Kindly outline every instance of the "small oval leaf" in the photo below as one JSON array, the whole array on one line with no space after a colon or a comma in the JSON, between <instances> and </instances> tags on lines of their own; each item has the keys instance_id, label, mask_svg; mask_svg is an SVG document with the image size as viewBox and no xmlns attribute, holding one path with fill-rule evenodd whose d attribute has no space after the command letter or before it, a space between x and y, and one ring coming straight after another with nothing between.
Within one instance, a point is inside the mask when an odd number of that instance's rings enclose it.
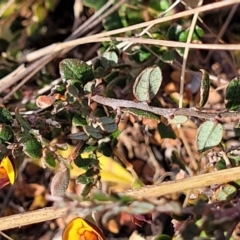
<instances>
[{"instance_id":1,"label":"small oval leaf","mask_svg":"<svg viewBox=\"0 0 240 240\"><path fill-rule=\"evenodd\" d=\"M84 132L89 136L93 137L94 138L98 139L102 138L102 134L100 133L101 129L99 127L95 128L87 125L83 127Z\"/></svg>"},{"instance_id":2,"label":"small oval leaf","mask_svg":"<svg viewBox=\"0 0 240 240\"><path fill-rule=\"evenodd\" d=\"M200 90L200 95L199 108L205 107L203 106L205 105L207 101L209 96L210 84L209 74L204 70L202 69L199 70L202 72L202 76Z\"/></svg>"},{"instance_id":3,"label":"small oval leaf","mask_svg":"<svg viewBox=\"0 0 240 240\"><path fill-rule=\"evenodd\" d=\"M186 122L187 122L188 118L187 116L181 115L174 115L174 117L173 118L169 118L168 121L169 124L182 124Z\"/></svg>"},{"instance_id":4,"label":"small oval leaf","mask_svg":"<svg viewBox=\"0 0 240 240\"><path fill-rule=\"evenodd\" d=\"M87 83L88 81L93 80L94 77L92 69L88 64L84 62L77 59L72 59L68 58L70 59L64 59L64 60L60 62L59 66L61 78L62 78L65 83L68 80L77 80L83 84Z\"/></svg>"},{"instance_id":5,"label":"small oval leaf","mask_svg":"<svg viewBox=\"0 0 240 240\"><path fill-rule=\"evenodd\" d=\"M50 190L52 195L55 196L64 196L66 190L68 186L70 179L70 171L69 169L65 169L65 171L60 171L56 173L52 180Z\"/></svg>"},{"instance_id":6,"label":"small oval leaf","mask_svg":"<svg viewBox=\"0 0 240 240\"><path fill-rule=\"evenodd\" d=\"M162 73L161 68L155 65L155 66L144 69L137 77L133 86L133 93L136 98L140 101L150 101L157 93L160 87L162 80Z\"/></svg>"},{"instance_id":7,"label":"small oval leaf","mask_svg":"<svg viewBox=\"0 0 240 240\"><path fill-rule=\"evenodd\" d=\"M197 135L197 148L199 152L203 152L219 144L222 138L223 133L223 129L221 124L217 124L212 121L206 121L198 128Z\"/></svg>"},{"instance_id":8,"label":"small oval leaf","mask_svg":"<svg viewBox=\"0 0 240 240\"><path fill-rule=\"evenodd\" d=\"M102 66L106 69L111 68L117 66L118 60L118 56L116 52L114 51L107 51L109 52L105 52L102 57L101 62Z\"/></svg>"},{"instance_id":9,"label":"small oval leaf","mask_svg":"<svg viewBox=\"0 0 240 240\"><path fill-rule=\"evenodd\" d=\"M30 158L35 159L40 159L42 156L42 146L40 142L36 139L32 137L31 138L25 141L24 141L23 145L23 149L24 153L30 157Z\"/></svg>"},{"instance_id":10,"label":"small oval leaf","mask_svg":"<svg viewBox=\"0 0 240 240\"><path fill-rule=\"evenodd\" d=\"M229 84L226 90L226 100L228 100L227 105L226 103L226 108L231 110L235 111L239 108L240 104L240 93L239 95L240 89L240 77L237 77L233 79L232 80Z\"/></svg>"}]
</instances>

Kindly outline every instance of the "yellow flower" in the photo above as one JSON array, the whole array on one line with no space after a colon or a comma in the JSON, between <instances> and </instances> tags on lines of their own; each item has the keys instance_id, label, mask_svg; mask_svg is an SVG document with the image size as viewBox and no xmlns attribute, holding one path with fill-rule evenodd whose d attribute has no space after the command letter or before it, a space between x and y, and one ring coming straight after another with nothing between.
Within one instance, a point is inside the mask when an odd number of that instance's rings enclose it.
<instances>
[{"instance_id":1,"label":"yellow flower","mask_svg":"<svg viewBox=\"0 0 240 240\"><path fill-rule=\"evenodd\" d=\"M105 240L105 238L100 228L90 222L79 217L74 219L65 227L62 238L64 240Z\"/></svg>"},{"instance_id":2,"label":"yellow flower","mask_svg":"<svg viewBox=\"0 0 240 240\"><path fill-rule=\"evenodd\" d=\"M1 189L10 183L9 178L6 171L3 167L0 167L0 189Z\"/></svg>"},{"instance_id":3,"label":"yellow flower","mask_svg":"<svg viewBox=\"0 0 240 240\"><path fill-rule=\"evenodd\" d=\"M1 189L10 183L13 184L15 180L16 175L15 172L12 162L10 158L10 156L6 156L1 160L0 165L0 189Z\"/></svg>"}]
</instances>

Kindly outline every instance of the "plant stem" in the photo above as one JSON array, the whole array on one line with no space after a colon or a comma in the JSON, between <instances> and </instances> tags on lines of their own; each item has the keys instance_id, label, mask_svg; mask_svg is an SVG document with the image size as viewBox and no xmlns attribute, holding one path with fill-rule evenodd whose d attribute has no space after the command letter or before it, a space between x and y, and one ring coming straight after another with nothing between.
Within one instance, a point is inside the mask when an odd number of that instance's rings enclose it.
<instances>
[{"instance_id":1,"label":"plant stem","mask_svg":"<svg viewBox=\"0 0 240 240\"><path fill-rule=\"evenodd\" d=\"M240 118L240 112L230 112L225 110L221 112L210 112L212 113L201 111L203 110L198 110L195 108L163 108L153 107L141 102L133 102L133 101L117 99L109 98L97 95L95 95L91 97L91 101L92 100L103 105L108 106L114 109L115 110L121 108L134 108L154 113L157 115L163 116L167 118L171 118L175 115L183 115L191 117L196 117L202 119L210 120L228 118L234 118L235 122L237 117L238 118Z\"/></svg>"}]
</instances>

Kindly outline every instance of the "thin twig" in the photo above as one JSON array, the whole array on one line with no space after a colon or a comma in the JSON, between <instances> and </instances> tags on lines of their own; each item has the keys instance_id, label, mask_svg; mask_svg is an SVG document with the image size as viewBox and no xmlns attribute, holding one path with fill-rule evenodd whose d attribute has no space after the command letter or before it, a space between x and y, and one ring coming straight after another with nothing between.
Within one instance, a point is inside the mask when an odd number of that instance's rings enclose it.
<instances>
[{"instance_id":1,"label":"thin twig","mask_svg":"<svg viewBox=\"0 0 240 240\"><path fill-rule=\"evenodd\" d=\"M188 47L187 46L184 50L183 60L181 72L180 81L180 90L179 95L180 93L179 104L179 108L182 108L183 104L184 87L185 79L185 74L187 62L189 52L190 48ZM199 13L198 12L194 14L191 24L188 36L186 43L190 44L189 43L191 42L195 27L198 17ZM204 0L200 0L198 3L198 6L201 6L203 1Z\"/></svg>"},{"instance_id":2,"label":"thin twig","mask_svg":"<svg viewBox=\"0 0 240 240\"><path fill-rule=\"evenodd\" d=\"M193 167L194 171L197 171L198 169L198 165L194 156L191 148L189 144L188 139L187 139L185 134L182 128L181 127L179 128L178 129L180 136L180 138L182 141L189 157L192 167Z\"/></svg>"},{"instance_id":3,"label":"thin twig","mask_svg":"<svg viewBox=\"0 0 240 240\"><path fill-rule=\"evenodd\" d=\"M164 117L169 118L175 115L183 115L191 117L196 117L200 119L212 120L218 118L216 119L231 118L235 118L234 120L235 122L236 118L240 118L240 112L236 111L237 112L230 112L225 110L221 112L218 111L214 112L204 112L204 109L200 111L195 108L163 108L153 107L140 102L133 102L133 101L117 99L109 98L97 95L91 96L91 100L106 106L109 106L114 109L125 108L134 108L139 109L145 111L151 112Z\"/></svg>"},{"instance_id":4,"label":"thin twig","mask_svg":"<svg viewBox=\"0 0 240 240\"><path fill-rule=\"evenodd\" d=\"M162 46L178 48L204 49L207 50L207 49L220 50L239 50L240 48L240 44L205 44L189 43L174 41L167 40L149 39L145 38L125 37L105 37L97 38L93 37L96 35L92 35L94 36L86 37L82 38L63 43L55 44L54 47L52 45L52 53L54 52L58 52L64 49L88 43L98 42L102 42L104 41L109 42L114 41L118 42L125 41L140 44L158 45Z\"/></svg>"}]
</instances>

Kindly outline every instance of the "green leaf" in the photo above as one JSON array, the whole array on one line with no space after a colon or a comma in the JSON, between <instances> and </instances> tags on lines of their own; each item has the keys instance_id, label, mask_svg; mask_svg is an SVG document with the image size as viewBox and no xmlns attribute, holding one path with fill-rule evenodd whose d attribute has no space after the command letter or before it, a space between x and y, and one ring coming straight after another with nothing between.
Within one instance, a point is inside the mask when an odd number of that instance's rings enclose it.
<instances>
[{"instance_id":1,"label":"green leaf","mask_svg":"<svg viewBox=\"0 0 240 240\"><path fill-rule=\"evenodd\" d=\"M175 139L176 137L176 136L171 127L170 126L166 126L166 125L160 122L158 125L158 131L162 139L163 138L170 138Z\"/></svg>"},{"instance_id":2,"label":"green leaf","mask_svg":"<svg viewBox=\"0 0 240 240\"><path fill-rule=\"evenodd\" d=\"M41 143L37 141L38 140L32 137L30 138L26 141L23 144L23 149L24 153L30 157L31 158L36 159L40 159L42 156L42 147Z\"/></svg>"},{"instance_id":3,"label":"green leaf","mask_svg":"<svg viewBox=\"0 0 240 240\"><path fill-rule=\"evenodd\" d=\"M177 56L177 52L174 50L167 50L169 51L165 51L162 55L162 60L167 63L171 63L175 60Z\"/></svg>"},{"instance_id":4,"label":"green leaf","mask_svg":"<svg viewBox=\"0 0 240 240\"><path fill-rule=\"evenodd\" d=\"M174 23L176 24L172 24L168 29L167 34L167 38L170 40L176 41L178 40L178 36L182 30L182 26L178 24Z\"/></svg>"},{"instance_id":5,"label":"green leaf","mask_svg":"<svg viewBox=\"0 0 240 240\"><path fill-rule=\"evenodd\" d=\"M194 239L194 237L198 236L200 232L199 228L198 228L194 222L189 222L186 226L184 230L181 235L182 235L183 239Z\"/></svg>"},{"instance_id":6,"label":"green leaf","mask_svg":"<svg viewBox=\"0 0 240 240\"><path fill-rule=\"evenodd\" d=\"M111 118L106 117L102 117L98 119L98 122L101 123L101 128L105 131L109 133L115 132L116 131L118 127L114 120Z\"/></svg>"},{"instance_id":7,"label":"green leaf","mask_svg":"<svg viewBox=\"0 0 240 240\"><path fill-rule=\"evenodd\" d=\"M216 169L219 170L223 170L227 168L226 163L222 157L216 164Z\"/></svg>"},{"instance_id":8,"label":"green leaf","mask_svg":"<svg viewBox=\"0 0 240 240\"><path fill-rule=\"evenodd\" d=\"M15 112L15 116L18 123L21 127L23 132L27 134L28 134L31 128L30 124L19 114L18 109L16 109Z\"/></svg>"},{"instance_id":9,"label":"green leaf","mask_svg":"<svg viewBox=\"0 0 240 240\"><path fill-rule=\"evenodd\" d=\"M90 182L86 184L83 189L81 195L84 197L86 197L90 192L94 185L94 183Z\"/></svg>"},{"instance_id":10,"label":"green leaf","mask_svg":"<svg viewBox=\"0 0 240 240\"><path fill-rule=\"evenodd\" d=\"M10 112L5 108L0 106L0 123L4 123L9 124L13 122L13 119Z\"/></svg>"},{"instance_id":11,"label":"green leaf","mask_svg":"<svg viewBox=\"0 0 240 240\"><path fill-rule=\"evenodd\" d=\"M141 63L147 60L151 55L151 53L146 49L142 47L137 48L135 49L134 47L134 51L133 49L130 56L130 58L139 63Z\"/></svg>"},{"instance_id":12,"label":"green leaf","mask_svg":"<svg viewBox=\"0 0 240 240\"><path fill-rule=\"evenodd\" d=\"M85 118L84 118L80 115L79 114L75 114L72 119L72 122L73 126L77 126L78 127L82 126L87 125L87 122Z\"/></svg>"},{"instance_id":13,"label":"green leaf","mask_svg":"<svg viewBox=\"0 0 240 240\"><path fill-rule=\"evenodd\" d=\"M69 134L68 137L69 138L73 140L80 140L78 141L83 140L84 141L88 139L90 137L84 132L78 132L80 133Z\"/></svg>"},{"instance_id":14,"label":"green leaf","mask_svg":"<svg viewBox=\"0 0 240 240\"><path fill-rule=\"evenodd\" d=\"M192 38L192 40L197 40L204 35L204 33L203 29L198 26L195 26L194 32ZM186 30L182 30L178 35L178 40L181 42L186 42L189 34L189 31L191 30L187 29Z\"/></svg>"},{"instance_id":15,"label":"green leaf","mask_svg":"<svg viewBox=\"0 0 240 240\"><path fill-rule=\"evenodd\" d=\"M77 89L78 88L73 85L69 85L69 87L68 85L66 89L67 91L67 92L75 98L79 97L79 90Z\"/></svg>"},{"instance_id":16,"label":"green leaf","mask_svg":"<svg viewBox=\"0 0 240 240\"><path fill-rule=\"evenodd\" d=\"M182 124L186 122L187 122L188 118L187 116L181 115L174 115L174 117L173 118L169 118L168 121L169 124Z\"/></svg>"},{"instance_id":17,"label":"green leaf","mask_svg":"<svg viewBox=\"0 0 240 240\"><path fill-rule=\"evenodd\" d=\"M47 166L53 168L57 167L56 166L56 163L55 158L52 152L47 149L44 149L43 151L43 155L41 159L42 162L46 163Z\"/></svg>"},{"instance_id":18,"label":"green leaf","mask_svg":"<svg viewBox=\"0 0 240 240\"><path fill-rule=\"evenodd\" d=\"M10 126L9 126L5 124L0 124L0 141L3 143L11 141L14 138L14 134Z\"/></svg>"},{"instance_id":19,"label":"green leaf","mask_svg":"<svg viewBox=\"0 0 240 240\"><path fill-rule=\"evenodd\" d=\"M63 59L65 60L61 61L59 65L60 73L62 79L65 83L68 80L77 80L83 85L87 83L89 81L94 79L94 75L91 67L86 63L77 59Z\"/></svg>"},{"instance_id":20,"label":"green leaf","mask_svg":"<svg viewBox=\"0 0 240 240\"><path fill-rule=\"evenodd\" d=\"M131 205L130 203L131 213L134 214L141 214L148 213L152 211L153 211L154 207L154 205L153 204L148 202L134 201Z\"/></svg>"},{"instance_id":21,"label":"green leaf","mask_svg":"<svg viewBox=\"0 0 240 240\"><path fill-rule=\"evenodd\" d=\"M80 175L76 178L76 184L81 184L79 183L84 184L93 183L94 182L94 178L92 177L86 177L85 173Z\"/></svg>"},{"instance_id":22,"label":"green leaf","mask_svg":"<svg viewBox=\"0 0 240 240\"><path fill-rule=\"evenodd\" d=\"M102 201L105 202L109 201L113 202L117 201L117 198L113 197L115 196L110 196L104 193L100 192L94 192L91 197L92 200Z\"/></svg>"},{"instance_id":23,"label":"green leaf","mask_svg":"<svg viewBox=\"0 0 240 240\"><path fill-rule=\"evenodd\" d=\"M107 69L117 66L118 60L118 56L116 52L114 51L107 51L109 52L105 52L102 57L101 60L101 65L106 69Z\"/></svg>"},{"instance_id":24,"label":"green leaf","mask_svg":"<svg viewBox=\"0 0 240 240\"><path fill-rule=\"evenodd\" d=\"M216 199L219 201L229 201L235 194L236 196L237 190L235 186L234 188L234 186L230 184L226 184L223 188L217 190L216 193Z\"/></svg>"},{"instance_id":25,"label":"green leaf","mask_svg":"<svg viewBox=\"0 0 240 240\"><path fill-rule=\"evenodd\" d=\"M175 149L174 151L172 151L171 159L171 163L174 164L178 165L180 168L180 169L184 169L182 170L187 171L184 163L184 160L182 160L179 154Z\"/></svg>"},{"instance_id":26,"label":"green leaf","mask_svg":"<svg viewBox=\"0 0 240 240\"><path fill-rule=\"evenodd\" d=\"M138 109L131 108L128 108L123 110L124 112L128 112L134 115L135 116L141 117L145 118L152 119L160 121L160 117L157 115L153 113L146 111L145 111Z\"/></svg>"},{"instance_id":27,"label":"green leaf","mask_svg":"<svg viewBox=\"0 0 240 240\"><path fill-rule=\"evenodd\" d=\"M64 110L64 108L69 104L66 102L58 101L56 102L55 102L53 106L54 106L54 108L51 113L54 115Z\"/></svg>"},{"instance_id":28,"label":"green leaf","mask_svg":"<svg viewBox=\"0 0 240 240\"><path fill-rule=\"evenodd\" d=\"M160 0L160 10L162 11L166 11L170 6L170 2L167 0Z\"/></svg>"},{"instance_id":29,"label":"green leaf","mask_svg":"<svg viewBox=\"0 0 240 240\"><path fill-rule=\"evenodd\" d=\"M108 31L116 29L122 28L123 26L121 19L117 11L116 11L110 15L109 16L105 18L104 23L104 27L106 31ZM95 1L96 3L96 0Z\"/></svg>"},{"instance_id":30,"label":"green leaf","mask_svg":"<svg viewBox=\"0 0 240 240\"><path fill-rule=\"evenodd\" d=\"M221 124L217 123L215 123L212 121L207 121L200 125L199 129L198 127L197 136L197 148L199 152L203 152L219 144L221 141L223 133L223 129Z\"/></svg>"},{"instance_id":31,"label":"green leaf","mask_svg":"<svg viewBox=\"0 0 240 240\"><path fill-rule=\"evenodd\" d=\"M161 69L157 66L155 64L155 66L144 69L137 77L133 86L133 93L136 98L140 101L150 101L157 93L160 87L162 80L162 73Z\"/></svg>"},{"instance_id":32,"label":"green leaf","mask_svg":"<svg viewBox=\"0 0 240 240\"><path fill-rule=\"evenodd\" d=\"M239 108L240 104L240 77L235 77L237 78L232 79L228 86L226 90L226 100L228 100L227 105L226 103L226 108L232 110L236 111Z\"/></svg>"},{"instance_id":33,"label":"green leaf","mask_svg":"<svg viewBox=\"0 0 240 240\"><path fill-rule=\"evenodd\" d=\"M89 126L84 126L83 129L87 135L92 137L98 139L102 138L102 133L101 135L99 126L98 128L96 128Z\"/></svg>"},{"instance_id":34,"label":"green leaf","mask_svg":"<svg viewBox=\"0 0 240 240\"><path fill-rule=\"evenodd\" d=\"M74 162L76 165L77 166L80 168L82 168L86 170L91 166L96 165L98 164L98 160L97 160L93 158L81 158L81 156L77 157L74 161Z\"/></svg>"},{"instance_id":35,"label":"green leaf","mask_svg":"<svg viewBox=\"0 0 240 240\"><path fill-rule=\"evenodd\" d=\"M93 9L98 10L108 1L106 0L97 0L99 1L93 0L83 0L83 5L88 7L91 8L95 8Z\"/></svg>"},{"instance_id":36,"label":"green leaf","mask_svg":"<svg viewBox=\"0 0 240 240\"><path fill-rule=\"evenodd\" d=\"M160 235L154 238L154 240L171 240L172 239L169 235L163 234Z\"/></svg>"},{"instance_id":37,"label":"green leaf","mask_svg":"<svg viewBox=\"0 0 240 240\"><path fill-rule=\"evenodd\" d=\"M204 70L202 69L199 70L202 72L201 86L200 89L200 95L199 108L205 107L203 106L205 105L207 101L209 96L210 84L209 74Z\"/></svg>"}]
</instances>

